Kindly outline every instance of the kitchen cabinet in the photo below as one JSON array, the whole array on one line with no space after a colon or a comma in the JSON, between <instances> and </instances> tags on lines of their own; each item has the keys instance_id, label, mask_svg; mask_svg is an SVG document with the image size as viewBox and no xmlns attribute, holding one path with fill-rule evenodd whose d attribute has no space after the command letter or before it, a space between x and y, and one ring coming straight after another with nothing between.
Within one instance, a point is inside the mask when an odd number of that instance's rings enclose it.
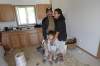
<instances>
[{"instance_id":1,"label":"kitchen cabinet","mask_svg":"<svg viewBox=\"0 0 100 66\"><path fill-rule=\"evenodd\" d=\"M38 36L39 43L41 43L43 39L42 28L36 28L37 32L37 36Z\"/></svg>"},{"instance_id":2,"label":"kitchen cabinet","mask_svg":"<svg viewBox=\"0 0 100 66\"><path fill-rule=\"evenodd\" d=\"M15 21L15 6L8 4L0 4L0 22L4 22Z\"/></svg>"},{"instance_id":3,"label":"kitchen cabinet","mask_svg":"<svg viewBox=\"0 0 100 66\"><path fill-rule=\"evenodd\" d=\"M19 31L6 32L2 32L2 44L8 48L20 48L32 46L40 44L40 40L42 40L42 34L40 30L42 29L34 29L36 30L31 31L33 30Z\"/></svg>"},{"instance_id":4,"label":"kitchen cabinet","mask_svg":"<svg viewBox=\"0 0 100 66\"><path fill-rule=\"evenodd\" d=\"M40 20L44 18L46 15L46 8L51 7L51 5L49 4L37 4L36 7L36 13L37 19L41 19Z\"/></svg>"}]
</instances>

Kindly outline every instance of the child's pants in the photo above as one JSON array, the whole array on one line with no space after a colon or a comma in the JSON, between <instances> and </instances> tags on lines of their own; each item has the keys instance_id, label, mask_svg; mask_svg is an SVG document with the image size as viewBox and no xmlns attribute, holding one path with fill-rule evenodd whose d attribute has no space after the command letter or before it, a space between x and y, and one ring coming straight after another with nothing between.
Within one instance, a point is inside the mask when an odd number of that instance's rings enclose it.
<instances>
[{"instance_id":1,"label":"child's pants","mask_svg":"<svg viewBox=\"0 0 100 66\"><path fill-rule=\"evenodd\" d=\"M50 54L48 53L55 54L56 52L56 47L58 46L54 45L51 46L50 42L48 40L48 44L44 43L45 54L43 55L48 56Z\"/></svg>"},{"instance_id":2,"label":"child's pants","mask_svg":"<svg viewBox=\"0 0 100 66\"><path fill-rule=\"evenodd\" d=\"M59 53L66 54L67 46L66 44L65 46L65 41L63 41L55 40L55 43L57 47L57 55Z\"/></svg>"},{"instance_id":3,"label":"child's pants","mask_svg":"<svg viewBox=\"0 0 100 66\"><path fill-rule=\"evenodd\" d=\"M55 40L54 44L56 45L57 51L55 51L55 47L53 48L54 52L53 50L54 55L57 54L62 53L64 56L66 54L67 46L66 44L65 46L65 41L63 41ZM46 44L48 45L44 44L45 54L43 54L47 57L49 54L49 50L50 52L49 48L50 46L49 45L51 44Z\"/></svg>"}]
</instances>

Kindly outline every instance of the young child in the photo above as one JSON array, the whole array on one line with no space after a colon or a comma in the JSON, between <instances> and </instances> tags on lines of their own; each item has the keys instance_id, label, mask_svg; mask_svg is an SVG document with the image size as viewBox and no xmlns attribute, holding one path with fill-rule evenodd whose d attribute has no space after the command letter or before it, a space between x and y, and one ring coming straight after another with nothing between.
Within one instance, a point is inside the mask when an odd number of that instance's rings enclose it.
<instances>
[{"instance_id":1,"label":"young child","mask_svg":"<svg viewBox=\"0 0 100 66\"><path fill-rule=\"evenodd\" d=\"M49 31L48 36L48 40L44 41L44 44L43 42L45 52L44 55L44 61L46 61L46 60L50 62L51 63L54 61L52 60L56 60L56 55L57 47L53 40L55 35L55 32L53 31Z\"/></svg>"}]
</instances>

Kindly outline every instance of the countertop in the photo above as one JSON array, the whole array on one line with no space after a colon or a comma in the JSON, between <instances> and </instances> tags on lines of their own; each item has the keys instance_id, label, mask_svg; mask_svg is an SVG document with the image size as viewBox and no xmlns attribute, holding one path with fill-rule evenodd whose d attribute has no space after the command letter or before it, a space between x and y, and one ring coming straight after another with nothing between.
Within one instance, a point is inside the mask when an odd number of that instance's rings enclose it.
<instances>
[{"instance_id":1,"label":"countertop","mask_svg":"<svg viewBox=\"0 0 100 66\"><path fill-rule=\"evenodd\" d=\"M25 28L15 29L15 28L12 30L4 31L6 30L1 30L0 32L18 32L31 31L36 32L36 30L37 28L41 28L42 27L23 27Z\"/></svg>"}]
</instances>

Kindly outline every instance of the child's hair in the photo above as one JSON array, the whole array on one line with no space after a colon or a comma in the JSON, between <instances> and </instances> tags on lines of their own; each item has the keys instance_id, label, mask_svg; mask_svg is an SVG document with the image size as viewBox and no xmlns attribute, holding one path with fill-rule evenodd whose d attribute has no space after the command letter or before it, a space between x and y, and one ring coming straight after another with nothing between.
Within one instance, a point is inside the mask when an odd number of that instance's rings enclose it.
<instances>
[{"instance_id":1,"label":"child's hair","mask_svg":"<svg viewBox=\"0 0 100 66\"><path fill-rule=\"evenodd\" d=\"M55 36L56 32L51 30L51 31L48 32L48 35L52 35Z\"/></svg>"}]
</instances>

